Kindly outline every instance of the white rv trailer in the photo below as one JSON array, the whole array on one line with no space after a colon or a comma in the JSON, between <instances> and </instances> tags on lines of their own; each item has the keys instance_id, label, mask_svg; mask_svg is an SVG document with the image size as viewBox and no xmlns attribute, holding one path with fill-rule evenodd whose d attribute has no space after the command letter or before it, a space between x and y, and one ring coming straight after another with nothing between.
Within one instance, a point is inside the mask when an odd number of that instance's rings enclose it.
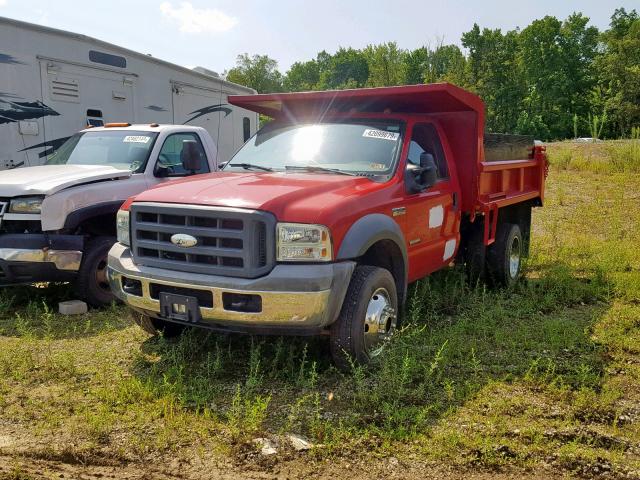
<instances>
[{"instance_id":1,"label":"white rv trailer","mask_svg":"<svg viewBox=\"0 0 640 480\"><path fill-rule=\"evenodd\" d=\"M73 134L89 125L99 126L111 122L188 124L205 128L217 144L219 163L226 161L256 130L258 123L257 114L226 103L229 94L253 94L255 90L220 79L214 72L198 67L192 70L83 35L0 17L0 169L39 165Z\"/></svg>"}]
</instances>

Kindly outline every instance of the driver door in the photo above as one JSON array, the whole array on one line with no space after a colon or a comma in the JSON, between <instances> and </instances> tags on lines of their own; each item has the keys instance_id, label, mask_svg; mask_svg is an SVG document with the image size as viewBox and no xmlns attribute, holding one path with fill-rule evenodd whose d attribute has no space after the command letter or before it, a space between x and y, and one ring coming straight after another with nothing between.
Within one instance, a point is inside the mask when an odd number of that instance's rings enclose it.
<instances>
[{"instance_id":1,"label":"driver door","mask_svg":"<svg viewBox=\"0 0 640 480\"><path fill-rule=\"evenodd\" d=\"M195 172L196 174L209 173L210 171L208 158L199 136L193 132L182 132L172 134L167 136L159 152L153 172L159 182L164 182L173 179L191 175L191 172L185 170L182 164L181 157L183 147L185 141L195 141L200 151L202 162L200 169Z\"/></svg>"},{"instance_id":2,"label":"driver door","mask_svg":"<svg viewBox=\"0 0 640 480\"><path fill-rule=\"evenodd\" d=\"M409 280L413 281L431 273L451 261L453 256L450 239L454 233L456 210L454 203L454 191L450 180L447 162L437 130L433 124L425 122L413 124L407 159L407 166L415 165L420 166L420 155L425 152L433 155L437 168L437 180L435 184L421 192L411 194L407 193L406 207L407 211L406 236L408 254L410 258Z\"/></svg>"}]
</instances>

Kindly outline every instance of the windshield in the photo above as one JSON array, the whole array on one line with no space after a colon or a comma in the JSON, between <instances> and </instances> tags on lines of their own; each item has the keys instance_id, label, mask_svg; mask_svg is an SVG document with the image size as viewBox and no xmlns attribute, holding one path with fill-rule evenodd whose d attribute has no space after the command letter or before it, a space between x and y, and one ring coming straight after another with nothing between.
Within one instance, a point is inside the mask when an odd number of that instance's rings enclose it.
<instances>
[{"instance_id":1,"label":"windshield","mask_svg":"<svg viewBox=\"0 0 640 480\"><path fill-rule=\"evenodd\" d=\"M388 175L393 173L394 165L402 145L403 124L399 121L383 121L359 119L350 119L346 121L329 121L313 124L287 124L276 122L266 125L244 145L226 166L225 170L238 169L275 170L302 169L343 172L366 175Z\"/></svg>"},{"instance_id":2,"label":"windshield","mask_svg":"<svg viewBox=\"0 0 640 480\"><path fill-rule=\"evenodd\" d=\"M46 164L51 165L67 164L84 165L94 165L111 166L116 168L138 172L143 170L156 137L158 133L152 132L124 130L104 131L97 131L81 132L74 135L68 140L54 153L47 158Z\"/></svg>"}]
</instances>

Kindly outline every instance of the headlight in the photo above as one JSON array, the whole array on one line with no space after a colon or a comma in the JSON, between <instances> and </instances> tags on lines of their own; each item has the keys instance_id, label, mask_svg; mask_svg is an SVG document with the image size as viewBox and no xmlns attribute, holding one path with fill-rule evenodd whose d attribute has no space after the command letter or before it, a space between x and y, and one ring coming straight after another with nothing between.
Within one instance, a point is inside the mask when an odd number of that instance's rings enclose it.
<instances>
[{"instance_id":1,"label":"headlight","mask_svg":"<svg viewBox=\"0 0 640 480\"><path fill-rule=\"evenodd\" d=\"M24 197L20 198L17 198L10 200L9 213L15 213L38 214L41 212L41 206L43 201L43 197Z\"/></svg>"},{"instance_id":2,"label":"headlight","mask_svg":"<svg viewBox=\"0 0 640 480\"><path fill-rule=\"evenodd\" d=\"M327 227L321 225L286 223L277 223L277 261L332 261L332 247L330 233Z\"/></svg>"},{"instance_id":3,"label":"headlight","mask_svg":"<svg viewBox=\"0 0 640 480\"><path fill-rule=\"evenodd\" d=\"M125 245L130 246L130 212L126 210L119 210L117 214L116 222L117 232L117 241Z\"/></svg>"}]
</instances>

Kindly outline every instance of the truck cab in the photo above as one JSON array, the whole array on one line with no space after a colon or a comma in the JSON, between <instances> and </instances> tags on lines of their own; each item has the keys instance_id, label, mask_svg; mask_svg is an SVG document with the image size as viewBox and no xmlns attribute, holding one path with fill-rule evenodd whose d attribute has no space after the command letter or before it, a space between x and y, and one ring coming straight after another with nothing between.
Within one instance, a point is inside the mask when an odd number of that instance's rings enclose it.
<instances>
[{"instance_id":1,"label":"truck cab","mask_svg":"<svg viewBox=\"0 0 640 480\"><path fill-rule=\"evenodd\" d=\"M138 126L123 123L85 129L72 136L43 165L0 172L0 286L52 281L69 281L75 284L77 294L93 306L105 305L114 300L106 276L106 255L116 239L116 214L121 204L129 197L156 185L187 176L215 171L217 158L216 145L205 129L193 126L147 124Z\"/></svg>"},{"instance_id":2,"label":"truck cab","mask_svg":"<svg viewBox=\"0 0 640 480\"><path fill-rule=\"evenodd\" d=\"M119 241L109 253L109 278L115 294L139 313L139 324L150 333L179 334L187 325L226 331L307 335L329 335L333 357L338 367L347 368L354 362L365 363L380 354L395 331L409 284L457 261L466 265L473 278L486 278L495 284L510 285L517 281L529 240L531 208L542 204L546 163L542 146L536 146L532 137L484 134L484 107L479 97L449 84L231 97L232 104L275 118L252 137L220 172L154 189L128 199L120 212Z\"/></svg>"}]
</instances>

